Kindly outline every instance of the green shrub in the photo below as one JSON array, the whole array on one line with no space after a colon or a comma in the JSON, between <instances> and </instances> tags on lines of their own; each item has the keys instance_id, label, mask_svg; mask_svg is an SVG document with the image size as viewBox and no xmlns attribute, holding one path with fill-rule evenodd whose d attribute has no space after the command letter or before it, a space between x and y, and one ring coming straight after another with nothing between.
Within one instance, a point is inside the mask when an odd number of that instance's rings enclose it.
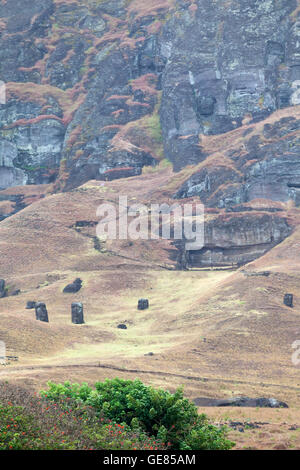
<instances>
[{"instance_id":1,"label":"green shrub","mask_svg":"<svg viewBox=\"0 0 300 470\"><path fill-rule=\"evenodd\" d=\"M69 436L64 436L60 430L56 428L48 429L42 429L36 420L35 413L27 414L22 406L15 406L11 405L7 406L0 405L0 450L21 450L32 449L36 450L40 449L47 450L76 449L76 443L71 441Z\"/></svg>"},{"instance_id":2,"label":"green shrub","mask_svg":"<svg viewBox=\"0 0 300 470\"><path fill-rule=\"evenodd\" d=\"M159 440L149 436L139 428L133 429L125 425L118 424L98 414L93 408L80 402L65 398L49 402L41 397L33 396L26 390L6 384L0 384L0 450L102 450L165 450L166 446Z\"/></svg>"},{"instance_id":3,"label":"green shrub","mask_svg":"<svg viewBox=\"0 0 300 470\"><path fill-rule=\"evenodd\" d=\"M102 382L97 382L94 390L85 383L81 385L68 383L62 384L48 383L49 390L40 392L42 396L52 400L56 400L62 397L73 399L80 403L84 403L92 407L114 422L129 426L132 430L136 429L164 442L168 442L172 448L181 450L214 449L230 449L234 444L226 439L226 433L224 428L218 428L210 424L205 415L198 415L196 405L183 397L183 390L179 389L173 394L162 389L156 389L145 385L139 380L124 380L116 378Z\"/></svg>"}]
</instances>

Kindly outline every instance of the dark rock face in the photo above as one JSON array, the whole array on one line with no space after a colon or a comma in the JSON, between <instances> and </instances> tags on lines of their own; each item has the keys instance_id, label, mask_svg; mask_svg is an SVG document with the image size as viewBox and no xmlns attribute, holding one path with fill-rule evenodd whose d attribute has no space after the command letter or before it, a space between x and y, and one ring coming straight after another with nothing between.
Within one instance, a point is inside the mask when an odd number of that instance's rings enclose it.
<instances>
[{"instance_id":1,"label":"dark rock face","mask_svg":"<svg viewBox=\"0 0 300 470\"><path fill-rule=\"evenodd\" d=\"M198 398L194 400L195 406L211 406L224 407L228 406L241 407L251 407L274 408L288 408L288 405L286 403L273 398L258 398L238 397L233 398L225 399L220 400L208 398Z\"/></svg>"},{"instance_id":2,"label":"dark rock face","mask_svg":"<svg viewBox=\"0 0 300 470\"><path fill-rule=\"evenodd\" d=\"M5 280L1 279L0 280L0 298L2 298L6 296Z\"/></svg>"},{"instance_id":3,"label":"dark rock face","mask_svg":"<svg viewBox=\"0 0 300 470\"><path fill-rule=\"evenodd\" d=\"M184 154L180 151L182 137L203 134L221 134L240 126L245 115L251 113L253 119L260 120L279 108L293 104L297 101L293 80L299 80L294 66L298 63L296 49L297 38L296 27L291 21L290 13L295 9L296 2L274 1L250 1L240 0L230 4L217 2L213 3L208 0L198 0L192 14L181 2L182 10L180 17L174 17L164 26L161 53L168 60L162 79L163 95L161 113L163 133L167 157L174 163L175 169L180 169L188 163L195 163L195 152L193 147ZM203 160L203 155L198 150L198 161ZM293 69L296 75L292 79Z\"/></svg>"},{"instance_id":4,"label":"dark rock face","mask_svg":"<svg viewBox=\"0 0 300 470\"><path fill-rule=\"evenodd\" d=\"M293 307L293 294L285 294L284 299L284 305L285 305L289 307Z\"/></svg>"},{"instance_id":5,"label":"dark rock face","mask_svg":"<svg viewBox=\"0 0 300 470\"><path fill-rule=\"evenodd\" d=\"M291 229L285 219L274 215L264 214L239 213L234 215L218 216L204 224L204 247L200 250L188 251L188 264L193 267L226 266L246 264L261 256L277 244L283 240L291 233Z\"/></svg>"},{"instance_id":6,"label":"dark rock face","mask_svg":"<svg viewBox=\"0 0 300 470\"><path fill-rule=\"evenodd\" d=\"M82 285L82 280L78 278L74 280L73 283L70 284L66 286L63 290L64 293L76 293L81 289Z\"/></svg>"},{"instance_id":7,"label":"dark rock face","mask_svg":"<svg viewBox=\"0 0 300 470\"><path fill-rule=\"evenodd\" d=\"M35 306L36 317L36 321L37 320L44 322L49 322L48 314L47 309L45 303L38 302Z\"/></svg>"},{"instance_id":8,"label":"dark rock face","mask_svg":"<svg viewBox=\"0 0 300 470\"><path fill-rule=\"evenodd\" d=\"M34 309L36 306L36 302L34 301L27 301L26 308L27 309Z\"/></svg>"},{"instance_id":9,"label":"dark rock face","mask_svg":"<svg viewBox=\"0 0 300 470\"><path fill-rule=\"evenodd\" d=\"M7 104L0 107L0 189L16 185L53 182L59 176L58 188L72 188L90 179L106 179L138 175L144 165L155 165L165 149L165 155L174 165L175 170L203 161L207 156L199 145L199 134L221 134L241 126L245 115L250 115L254 123L280 108L300 104L299 89L300 71L296 0L239 0L229 3L195 0L193 5L183 0L178 0L167 6L163 0L155 2L146 9L143 2L128 2L121 0L94 2L55 2L51 0L6 0L0 7L0 16L3 20L0 41L1 79L8 83ZM255 179L261 174L269 169L257 168Z\"/></svg>"},{"instance_id":10,"label":"dark rock face","mask_svg":"<svg viewBox=\"0 0 300 470\"><path fill-rule=\"evenodd\" d=\"M171 161L176 172L187 165L198 165L174 192L174 198L198 197L205 206L233 213L254 212L252 202L259 200L300 204L299 115L295 110L300 101L299 24L296 0L237 0L229 2L213 2L206 0L168 2L157 0L146 7L143 1L129 2L122 0L94 2L39 0L7 0L0 5L1 30L0 41L0 61L1 79L7 83L7 103L0 106L0 190L17 185L54 183L54 190L69 190L91 179L108 181L140 175L144 166L153 166L164 157ZM278 207L271 206L249 221L248 215L238 226L233 216L221 232L216 219L208 225L204 250L190 254L183 252L177 263L181 270L189 265L244 264L263 254L290 233L287 223L279 218L267 218L266 212L279 212ZM221 147L207 146L207 139L212 136L222 136ZM79 284L72 283L63 292L79 292ZM231 230L241 231L240 239L229 240ZM270 116L270 120L255 132L252 127ZM291 107L290 116L281 118L281 109ZM228 144L238 131L242 131L233 146Z\"/></svg>"},{"instance_id":11,"label":"dark rock face","mask_svg":"<svg viewBox=\"0 0 300 470\"><path fill-rule=\"evenodd\" d=\"M181 240L174 243L176 246L178 250L176 266L176 269L179 270L183 271L188 269L189 267L190 262L189 251L186 250L185 242L187 242L185 240Z\"/></svg>"},{"instance_id":12,"label":"dark rock face","mask_svg":"<svg viewBox=\"0 0 300 470\"><path fill-rule=\"evenodd\" d=\"M109 170L108 170L101 175L100 178L106 181L112 181L116 179L126 178L139 175L141 174L142 170L141 168L127 167L129 168L117 168Z\"/></svg>"},{"instance_id":13,"label":"dark rock face","mask_svg":"<svg viewBox=\"0 0 300 470\"><path fill-rule=\"evenodd\" d=\"M271 272L269 271L251 272L243 271L241 272L247 277L269 277L271 274Z\"/></svg>"},{"instance_id":14,"label":"dark rock face","mask_svg":"<svg viewBox=\"0 0 300 470\"><path fill-rule=\"evenodd\" d=\"M149 300L147 299L140 299L138 302L138 310L145 310L149 308Z\"/></svg>"},{"instance_id":15,"label":"dark rock face","mask_svg":"<svg viewBox=\"0 0 300 470\"><path fill-rule=\"evenodd\" d=\"M72 323L77 324L84 324L83 303L72 303L71 309L72 311Z\"/></svg>"},{"instance_id":16,"label":"dark rock face","mask_svg":"<svg viewBox=\"0 0 300 470\"><path fill-rule=\"evenodd\" d=\"M241 136L245 143L246 152L241 156L238 142L231 148L224 152L223 162L205 166L191 175L183 184L175 194L174 198L183 198L199 196L202 202L210 207L224 208L229 211L235 211L237 206L242 206L257 199L285 202L292 200L298 205L300 201L300 168L298 156L300 149L299 133L300 129L300 119L292 118L283 118L272 124L266 123L262 128L263 136L258 133L251 133L250 127L250 134Z\"/></svg>"}]
</instances>

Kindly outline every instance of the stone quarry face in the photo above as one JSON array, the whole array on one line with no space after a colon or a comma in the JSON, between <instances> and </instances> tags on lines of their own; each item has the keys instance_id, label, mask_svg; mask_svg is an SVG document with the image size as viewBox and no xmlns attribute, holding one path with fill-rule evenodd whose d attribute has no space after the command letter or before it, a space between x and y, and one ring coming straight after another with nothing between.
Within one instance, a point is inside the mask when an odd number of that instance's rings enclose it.
<instances>
[{"instance_id":1,"label":"stone quarry face","mask_svg":"<svg viewBox=\"0 0 300 470\"><path fill-rule=\"evenodd\" d=\"M197 197L208 208L243 214L238 219L232 216L220 230L218 216L208 224L204 249L181 258L179 264L183 269L189 264L243 264L263 254L290 234L289 224L280 217L269 217L268 211L256 210L256 216L250 203L257 200L300 204L299 130L300 117L296 110L300 104L299 19L296 0L239 0L224 2L174 0L168 3L158 0L145 9L145 1L127 2L121 0L94 2L39 0L7 0L0 5L0 15L4 25L0 40L1 79L7 83L7 103L0 106L0 190L19 185L53 183L55 191L72 189L91 179L106 181L140 175L144 166L155 166L163 158L168 158L176 172L189 165L195 165L195 171L185 178L173 194L175 199ZM223 136L224 147L206 146L206 139L214 136ZM80 289L79 284L73 283L63 291L74 293ZM240 128L242 133L233 146L228 145ZM280 111L288 107L292 111L282 119ZM257 124L269 117L270 121L255 131ZM234 229L236 233L231 242L227 240ZM2 197L11 202L12 194ZM250 226L248 212L252 212Z\"/></svg>"},{"instance_id":2,"label":"stone quarry face","mask_svg":"<svg viewBox=\"0 0 300 470\"><path fill-rule=\"evenodd\" d=\"M191 266L200 266L198 267L241 265L248 263L261 256L283 240L291 233L291 229L284 218L270 214L258 215L247 214L240 214L220 216L205 224L205 232L204 236L205 244L203 249L189 252L189 262Z\"/></svg>"},{"instance_id":3,"label":"stone quarry face","mask_svg":"<svg viewBox=\"0 0 300 470\"><path fill-rule=\"evenodd\" d=\"M115 169L121 173L138 174L143 166L155 164L163 145L166 157L174 164L175 170L203 160L205 156L199 147L199 134L221 134L240 126L245 116L250 114L254 120L261 120L277 109L300 103L299 93L300 67L298 61L298 22L293 13L297 6L296 0L276 0L221 2L213 3L207 0L196 0L191 9L188 1L170 2L169 8L158 2L147 15L143 17L142 2L133 9L121 0L113 2L104 1L99 5L62 2L58 4L50 0L26 1L26 12L20 13L18 0L7 0L0 8L0 16L5 21L6 29L0 40L2 79L9 83L7 104L0 109L0 188L23 184L50 182L63 173L69 187L78 185L90 179L104 179L107 171ZM107 14L119 22L119 37L113 37ZM160 20L162 25L157 31L149 26ZM100 47L93 44L100 41L105 35L109 38ZM71 24L73 31L66 38L65 31ZM51 45L54 24L57 38Z\"/></svg>"},{"instance_id":4,"label":"stone quarry face","mask_svg":"<svg viewBox=\"0 0 300 470\"><path fill-rule=\"evenodd\" d=\"M168 61L164 71L162 81L163 93L161 113L165 146L168 156L174 163L176 170L188 164L203 160L204 156L192 143L193 136L200 134L221 134L240 126L246 114L251 114L252 118L260 120L277 109L291 105L297 93L299 76L297 53L298 23L291 23L290 13L295 9L296 2L276 1L265 0L260 2L240 0L235 2L224 3L201 0L196 2L197 8L192 16L183 9L179 19L174 17L165 25L161 51Z\"/></svg>"}]
</instances>

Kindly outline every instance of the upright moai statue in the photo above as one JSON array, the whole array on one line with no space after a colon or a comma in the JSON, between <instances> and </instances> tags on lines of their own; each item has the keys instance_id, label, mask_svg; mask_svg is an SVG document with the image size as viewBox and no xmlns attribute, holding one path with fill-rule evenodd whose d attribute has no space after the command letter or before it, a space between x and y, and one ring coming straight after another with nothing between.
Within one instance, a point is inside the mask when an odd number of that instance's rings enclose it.
<instances>
[{"instance_id":1,"label":"upright moai statue","mask_svg":"<svg viewBox=\"0 0 300 470\"><path fill-rule=\"evenodd\" d=\"M289 307L293 307L293 294L285 294L284 299L284 304Z\"/></svg>"},{"instance_id":2,"label":"upright moai statue","mask_svg":"<svg viewBox=\"0 0 300 470\"><path fill-rule=\"evenodd\" d=\"M0 298L2 298L6 296L5 280L1 279L0 280Z\"/></svg>"},{"instance_id":3,"label":"upright moai statue","mask_svg":"<svg viewBox=\"0 0 300 470\"><path fill-rule=\"evenodd\" d=\"M75 302L77 303L72 303L71 307L72 313L72 323L77 324L82 324L86 323L84 322L83 305L82 303L81 303Z\"/></svg>"},{"instance_id":4,"label":"upright moai statue","mask_svg":"<svg viewBox=\"0 0 300 470\"><path fill-rule=\"evenodd\" d=\"M36 320L38 320L44 322L49 322L48 314L47 310L46 305L47 304L39 302L35 304Z\"/></svg>"},{"instance_id":5,"label":"upright moai statue","mask_svg":"<svg viewBox=\"0 0 300 470\"><path fill-rule=\"evenodd\" d=\"M138 310L145 310L149 308L149 300L147 299L139 299L138 304Z\"/></svg>"}]
</instances>

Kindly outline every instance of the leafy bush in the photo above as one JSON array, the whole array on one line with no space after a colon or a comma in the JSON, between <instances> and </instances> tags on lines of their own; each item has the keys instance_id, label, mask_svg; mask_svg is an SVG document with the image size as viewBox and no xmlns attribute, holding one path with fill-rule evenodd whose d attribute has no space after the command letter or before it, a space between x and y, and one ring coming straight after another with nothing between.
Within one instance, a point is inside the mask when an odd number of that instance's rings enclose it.
<instances>
[{"instance_id":1,"label":"leafy bush","mask_svg":"<svg viewBox=\"0 0 300 470\"><path fill-rule=\"evenodd\" d=\"M34 414L25 414L23 407L10 405L6 406L0 405L0 450L8 450L43 449L47 450L58 449L73 449L75 447L68 437L64 436L61 431L53 429L50 434L49 430L44 429L42 430L37 423Z\"/></svg>"},{"instance_id":2,"label":"leafy bush","mask_svg":"<svg viewBox=\"0 0 300 470\"><path fill-rule=\"evenodd\" d=\"M37 396L33 396L23 388L0 384L0 450L74 450L78 449L87 450L141 450L145 449L162 450L167 448L159 440L150 437L139 429L133 430L127 426L115 423L108 419L97 414L94 409L87 405L64 398L50 402Z\"/></svg>"},{"instance_id":3,"label":"leafy bush","mask_svg":"<svg viewBox=\"0 0 300 470\"><path fill-rule=\"evenodd\" d=\"M154 438L164 442L168 442L172 448L182 450L213 449L230 449L234 444L226 439L226 432L224 428L218 428L210 424L205 415L198 415L196 406L188 400L184 398L182 389L178 389L174 395L162 389L156 389L145 385L139 380L124 380L116 378L102 382L97 382L94 390L85 383L81 385L68 382L62 384L48 383L49 390L41 392L41 395L51 400L56 400L62 397L72 399L78 403L87 404L115 423L128 425L133 430L146 433Z\"/></svg>"}]
</instances>

